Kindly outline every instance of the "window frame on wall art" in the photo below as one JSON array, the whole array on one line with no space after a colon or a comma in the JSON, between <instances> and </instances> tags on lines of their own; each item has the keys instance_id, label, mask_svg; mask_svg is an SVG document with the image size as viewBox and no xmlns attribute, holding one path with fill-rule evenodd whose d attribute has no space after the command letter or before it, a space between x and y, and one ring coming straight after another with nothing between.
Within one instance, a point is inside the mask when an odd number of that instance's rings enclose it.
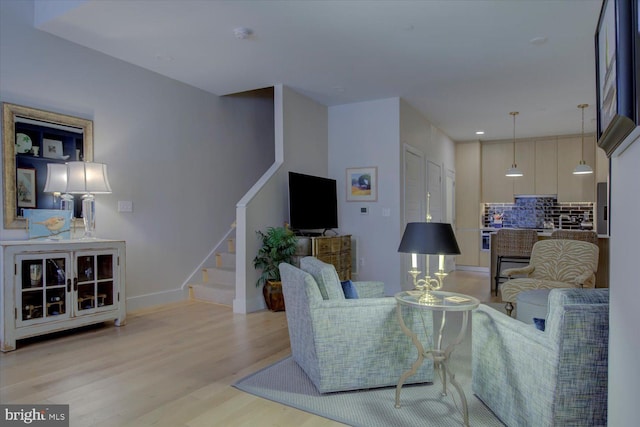
<instances>
[{"instance_id":1,"label":"window frame on wall art","mask_svg":"<svg viewBox=\"0 0 640 427\"><path fill-rule=\"evenodd\" d=\"M377 201L377 167L359 167L355 168L346 168L346 200L350 202L372 202ZM355 178L359 180L368 174L370 178L369 189L357 189L352 185Z\"/></svg>"},{"instance_id":2,"label":"window frame on wall art","mask_svg":"<svg viewBox=\"0 0 640 427\"><path fill-rule=\"evenodd\" d=\"M16 168L16 191L18 195L17 200L17 206L23 208L37 208L36 177L36 168ZM21 185L25 186L26 192L32 195L32 200L22 200L20 196L20 187Z\"/></svg>"}]
</instances>

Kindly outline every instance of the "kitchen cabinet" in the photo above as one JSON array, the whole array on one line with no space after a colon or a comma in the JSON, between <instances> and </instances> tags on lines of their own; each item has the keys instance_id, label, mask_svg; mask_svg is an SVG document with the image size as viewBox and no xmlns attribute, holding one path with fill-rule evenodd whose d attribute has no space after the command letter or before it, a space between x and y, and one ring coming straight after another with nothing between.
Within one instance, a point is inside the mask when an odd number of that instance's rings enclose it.
<instances>
[{"instance_id":1,"label":"kitchen cabinet","mask_svg":"<svg viewBox=\"0 0 640 427\"><path fill-rule=\"evenodd\" d=\"M608 182L609 170L609 160L604 150L598 147L595 148L596 152L595 171L596 177L595 175L596 186L598 182Z\"/></svg>"},{"instance_id":2,"label":"kitchen cabinet","mask_svg":"<svg viewBox=\"0 0 640 427\"><path fill-rule=\"evenodd\" d=\"M481 186L481 141L466 142L456 143L455 148L456 188L455 194L456 218L456 236L461 253L455 259L456 265L479 266L480 235L481 214L480 194Z\"/></svg>"},{"instance_id":3,"label":"kitchen cabinet","mask_svg":"<svg viewBox=\"0 0 640 427\"><path fill-rule=\"evenodd\" d=\"M508 143L502 141L498 142L488 142L482 144L481 162L482 174L482 202L489 203L513 203L514 187L514 180L521 179L518 177L506 178L505 173L513 162L513 149L512 142Z\"/></svg>"},{"instance_id":4,"label":"kitchen cabinet","mask_svg":"<svg viewBox=\"0 0 640 427\"><path fill-rule=\"evenodd\" d=\"M504 170L503 173L503 178L509 179L513 180L514 189L513 190L513 194L535 194L535 170L536 166L535 147L535 141L531 140L520 140L515 143L516 162L519 169L523 172L523 176L510 178L504 176ZM513 203L513 196L510 202ZM512 142L510 145L513 146Z\"/></svg>"},{"instance_id":5,"label":"kitchen cabinet","mask_svg":"<svg viewBox=\"0 0 640 427\"><path fill-rule=\"evenodd\" d=\"M580 161L582 156L581 140L581 136L574 136L572 137L559 137L557 141L558 189L557 193L558 197L558 202L595 202L595 174L579 175L574 175L573 171ZM584 159L586 163L592 167L595 167L595 143L594 136L585 136L584 143Z\"/></svg>"},{"instance_id":6,"label":"kitchen cabinet","mask_svg":"<svg viewBox=\"0 0 640 427\"><path fill-rule=\"evenodd\" d=\"M456 168L455 199L456 206L460 208L456 210L456 226L460 228L479 228L481 219L480 193L481 187L481 170L480 166L481 146L479 141L472 142L458 143L455 146L455 166Z\"/></svg>"},{"instance_id":7,"label":"kitchen cabinet","mask_svg":"<svg viewBox=\"0 0 640 427\"><path fill-rule=\"evenodd\" d=\"M590 175L573 175L573 171L582 158L581 135L533 140L516 140L516 163L525 176L508 178L503 175L513 161L513 142L501 141L482 142L481 162L482 166L482 203L513 203L513 194L536 194L540 195L557 194L559 202L595 202L595 177L606 177L609 167L600 154L596 163L596 154L595 139L593 135L584 135L584 160L594 168L595 173Z\"/></svg>"},{"instance_id":8,"label":"kitchen cabinet","mask_svg":"<svg viewBox=\"0 0 640 427\"><path fill-rule=\"evenodd\" d=\"M478 228L472 229L464 229L456 228L456 239L460 249L460 255L457 255L455 259L456 265L473 266L479 266L480 260L479 261L480 249L480 232Z\"/></svg>"},{"instance_id":9,"label":"kitchen cabinet","mask_svg":"<svg viewBox=\"0 0 640 427\"><path fill-rule=\"evenodd\" d=\"M124 325L126 321L125 294L125 243L121 241L97 240L35 241L0 241L2 252L2 288L0 306L0 350L5 352L16 349L16 340L20 339L107 321L114 321L116 326Z\"/></svg>"},{"instance_id":10,"label":"kitchen cabinet","mask_svg":"<svg viewBox=\"0 0 640 427\"><path fill-rule=\"evenodd\" d=\"M557 161L557 143L556 139L535 140L535 191L529 194L550 195L557 194L558 190Z\"/></svg>"}]
</instances>

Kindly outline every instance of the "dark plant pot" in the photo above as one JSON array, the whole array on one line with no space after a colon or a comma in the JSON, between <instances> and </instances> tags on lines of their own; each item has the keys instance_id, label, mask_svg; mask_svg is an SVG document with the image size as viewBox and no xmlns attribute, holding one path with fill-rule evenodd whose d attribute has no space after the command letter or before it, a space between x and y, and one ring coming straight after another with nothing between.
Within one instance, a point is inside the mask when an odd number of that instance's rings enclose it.
<instances>
[{"instance_id":1,"label":"dark plant pot","mask_svg":"<svg viewBox=\"0 0 640 427\"><path fill-rule=\"evenodd\" d=\"M282 282L267 281L263 288L263 295L268 309L275 312L280 311L285 311L285 306L284 299L282 291Z\"/></svg>"}]
</instances>

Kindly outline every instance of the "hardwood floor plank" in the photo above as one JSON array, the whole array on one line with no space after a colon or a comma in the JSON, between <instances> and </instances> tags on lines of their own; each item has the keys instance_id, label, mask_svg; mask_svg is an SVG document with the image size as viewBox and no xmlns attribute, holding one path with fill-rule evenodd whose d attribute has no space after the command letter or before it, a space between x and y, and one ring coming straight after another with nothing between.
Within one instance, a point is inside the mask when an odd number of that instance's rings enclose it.
<instances>
[{"instance_id":1,"label":"hardwood floor plank","mask_svg":"<svg viewBox=\"0 0 640 427\"><path fill-rule=\"evenodd\" d=\"M186 301L128 313L127 326L119 327L107 324L20 341L16 351L0 354L0 402L5 403L37 404L42 403L70 404L71 426L200 427L222 426L227 427L261 426L334 427L342 424L244 393L231 386L236 381L289 355L290 347L285 313L262 311L246 315L234 314L229 307L194 301ZM500 301L491 295L487 273L454 272L445 279L445 290L465 293L486 301Z\"/></svg>"}]
</instances>

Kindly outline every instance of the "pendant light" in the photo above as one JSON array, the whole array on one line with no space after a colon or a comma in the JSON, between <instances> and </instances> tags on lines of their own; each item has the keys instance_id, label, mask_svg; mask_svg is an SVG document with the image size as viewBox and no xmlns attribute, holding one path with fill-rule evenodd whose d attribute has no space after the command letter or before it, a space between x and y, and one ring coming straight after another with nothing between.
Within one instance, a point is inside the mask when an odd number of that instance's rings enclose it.
<instances>
[{"instance_id":1,"label":"pendant light","mask_svg":"<svg viewBox=\"0 0 640 427\"><path fill-rule=\"evenodd\" d=\"M582 110L582 120L581 143L581 159L579 163L576 167L573 172L574 175L579 175L592 174L593 170L591 166L587 165L584 159L584 110L589 104L580 104L576 106Z\"/></svg>"},{"instance_id":2,"label":"pendant light","mask_svg":"<svg viewBox=\"0 0 640 427\"><path fill-rule=\"evenodd\" d=\"M524 175L517 167L515 159L515 122L516 116L520 112L511 112L509 113L513 118L513 162L511 168L508 169L505 176L510 177L520 177Z\"/></svg>"}]
</instances>

